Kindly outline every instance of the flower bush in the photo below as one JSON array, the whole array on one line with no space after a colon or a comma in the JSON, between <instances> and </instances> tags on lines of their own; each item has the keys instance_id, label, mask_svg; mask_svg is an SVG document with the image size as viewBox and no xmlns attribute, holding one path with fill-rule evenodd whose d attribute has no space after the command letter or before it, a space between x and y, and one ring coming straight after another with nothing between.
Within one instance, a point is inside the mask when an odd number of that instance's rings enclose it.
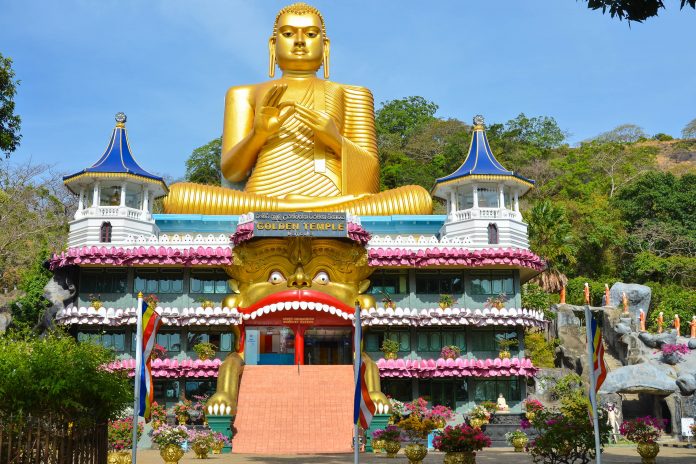
<instances>
[{"instance_id":1,"label":"flower bush","mask_svg":"<svg viewBox=\"0 0 696 464\"><path fill-rule=\"evenodd\" d=\"M153 402L151 406L151 418L153 431L166 423L167 416L166 409L163 405L159 405L157 402Z\"/></svg>"},{"instance_id":2,"label":"flower bush","mask_svg":"<svg viewBox=\"0 0 696 464\"><path fill-rule=\"evenodd\" d=\"M195 429L191 428L187 430L188 441L189 443L200 442L204 442L208 447L212 447L212 446L216 440L214 434L211 430L207 429Z\"/></svg>"},{"instance_id":3,"label":"flower bush","mask_svg":"<svg viewBox=\"0 0 696 464\"><path fill-rule=\"evenodd\" d=\"M183 415L190 416L190 414L193 409L191 400L186 399L176 404L173 408L173 414L176 416L181 416Z\"/></svg>"},{"instance_id":4,"label":"flower bush","mask_svg":"<svg viewBox=\"0 0 696 464\"><path fill-rule=\"evenodd\" d=\"M484 401L480 403L480 407L481 406L486 409L489 413L494 414L498 410L497 406L497 402L489 401Z\"/></svg>"},{"instance_id":5,"label":"flower bush","mask_svg":"<svg viewBox=\"0 0 696 464\"><path fill-rule=\"evenodd\" d=\"M400 345L398 341L390 339L384 339L381 346L381 351L385 353L397 353L399 350Z\"/></svg>"},{"instance_id":6,"label":"flower bush","mask_svg":"<svg viewBox=\"0 0 696 464\"><path fill-rule=\"evenodd\" d=\"M194 351L200 359L211 359L215 356L216 350L216 346L209 342L202 342L193 346Z\"/></svg>"},{"instance_id":7,"label":"flower bush","mask_svg":"<svg viewBox=\"0 0 696 464\"><path fill-rule=\"evenodd\" d=\"M495 297L489 297L484 304L484 308L496 308L500 309L504 307L505 302L507 302L508 298L506 294L502 293Z\"/></svg>"},{"instance_id":8,"label":"flower bush","mask_svg":"<svg viewBox=\"0 0 696 464\"><path fill-rule=\"evenodd\" d=\"M399 422L407 413L406 405L402 402L388 396L389 401L391 405L390 412L390 422L395 423Z\"/></svg>"},{"instance_id":9,"label":"flower bush","mask_svg":"<svg viewBox=\"0 0 696 464\"><path fill-rule=\"evenodd\" d=\"M181 425L175 426L163 425L153 432L152 441L161 447L171 444L182 446L188 439L188 432L186 427Z\"/></svg>"},{"instance_id":10,"label":"flower bush","mask_svg":"<svg viewBox=\"0 0 696 464\"><path fill-rule=\"evenodd\" d=\"M213 438L215 442L222 443L224 447L228 447L231 446L231 442L229 438L227 436L220 432L215 432L217 433L213 433Z\"/></svg>"},{"instance_id":11,"label":"flower bush","mask_svg":"<svg viewBox=\"0 0 696 464\"><path fill-rule=\"evenodd\" d=\"M111 451L119 451L132 448L133 428L133 418L128 418L113 420L108 422L108 446ZM143 431L143 425L139 423L138 425L137 438L140 439Z\"/></svg>"},{"instance_id":12,"label":"flower bush","mask_svg":"<svg viewBox=\"0 0 696 464\"><path fill-rule=\"evenodd\" d=\"M428 411L427 402L423 397L419 397L410 402L405 404L405 409L410 413L415 413L423 417L427 416Z\"/></svg>"},{"instance_id":13,"label":"flower bush","mask_svg":"<svg viewBox=\"0 0 696 464\"><path fill-rule=\"evenodd\" d=\"M516 430L511 432L506 432L505 437L508 443L512 444L513 440L521 438L527 438L527 434L523 431L519 429Z\"/></svg>"},{"instance_id":14,"label":"flower bush","mask_svg":"<svg viewBox=\"0 0 696 464\"><path fill-rule=\"evenodd\" d=\"M455 359L461 356L461 350L458 346L454 345L450 345L443 347L440 354L441 357L446 359L450 358L451 359Z\"/></svg>"},{"instance_id":15,"label":"flower bush","mask_svg":"<svg viewBox=\"0 0 696 464\"><path fill-rule=\"evenodd\" d=\"M489 421L492 415L488 409L481 405L476 405L468 414L469 418L472 419L483 420L487 422Z\"/></svg>"},{"instance_id":16,"label":"flower bush","mask_svg":"<svg viewBox=\"0 0 696 464\"><path fill-rule=\"evenodd\" d=\"M159 305L159 299L155 294L151 294L144 298L144 300L148 307L155 308Z\"/></svg>"},{"instance_id":17,"label":"flower bush","mask_svg":"<svg viewBox=\"0 0 696 464\"><path fill-rule=\"evenodd\" d=\"M381 439L387 441L393 441L400 442L404 440L404 435L401 429L394 425L389 425L384 429L378 429L373 432L373 439L376 440Z\"/></svg>"},{"instance_id":18,"label":"flower bush","mask_svg":"<svg viewBox=\"0 0 696 464\"><path fill-rule=\"evenodd\" d=\"M667 420L656 418L649 416L626 420L620 425L620 433L627 439L636 443L655 443L662 433L667 423Z\"/></svg>"},{"instance_id":19,"label":"flower bush","mask_svg":"<svg viewBox=\"0 0 696 464\"><path fill-rule=\"evenodd\" d=\"M440 423L444 425L447 422L453 419L455 415L453 410L447 406L441 405L437 405L432 408L425 413L425 418L433 420L436 424Z\"/></svg>"},{"instance_id":20,"label":"flower bush","mask_svg":"<svg viewBox=\"0 0 696 464\"><path fill-rule=\"evenodd\" d=\"M151 352L151 357L154 359L164 359L166 358L167 350L163 346L159 344L155 344Z\"/></svg>"},{"instance_id":21,"label":"flower bush","mask_svg":"<svg viewBox=\"0 0 696 464\"><path fill-rule=\"evenodd\" d=\"M543 404L538 400L530 398L528 398L523 402L523 406L525 410L525 411L533 413L540 411L544 409Z\"/></svg>"},{"instance_id":22,"label":"flower bush","mask_svg":"<svg viewBox=\"0 0 696 464\"><path fill-rule=\"evenodd\" d=\"M441 294L439 297L439 303L443 306L447 308L447 307L451 307L455 302L456 304L456 299L454 299L452 295L446 294Z\"/></svg>"},{"instance_id":23,"label":"flower bush","mask_svg":"<svg viewBox=\"0 0 696 464\"><path fill-rule=\"evenodd\" d=\"M210 395L193 395L193 399L196 400L192 403L191 411L195 417L199 418L203 418L205 415L205 405Z\"/></svg>"},{"instance_id":24,"label":"flower bush","mask_svg":"<svg viewBox=\"0 0 696 464\"><path fill-rule=\"evenodd\" d=\"M447 426L444 430L435 432L435 436L433 440L433 446L436 450L444 452L474 452L482 450L483 448L491 446L491 439L478 428L473 428L465 424L453 426Z\"/></svg>"},{"instance_id":25,"label":"flower bush","mask_svg":"<svg viewBox=\"0 0 696 464\"><path fill-rule=\"evenodd\" d=\"M406 432L406 433L411 440L426 439L429 433L435 429L436 425L434 420L422 418L420 414L416 413L412 413L407 418L400 421L397 426Z\"/></svg>"},{"instance_id":26,"label":"flower bush","mask_svg":"<svg viewBox=\"0 0 696 464\"><path fill-rule=\"evenodd\" d=\"M664 344L661 349L663 355L670 355L676 353L680 355L687 355L690 351L687 344Z\"/></svg>"}]
</instances>

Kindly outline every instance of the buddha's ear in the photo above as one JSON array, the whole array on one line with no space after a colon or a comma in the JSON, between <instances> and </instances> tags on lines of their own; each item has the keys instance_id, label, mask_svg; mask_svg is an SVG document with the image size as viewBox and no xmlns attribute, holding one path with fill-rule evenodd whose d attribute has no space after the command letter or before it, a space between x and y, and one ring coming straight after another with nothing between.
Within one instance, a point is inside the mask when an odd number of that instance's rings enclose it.
<instances>
[{"instance_id":1,"label":"buddha's ear","mask_svg":"<svg viewBox=\"0 0 696 464\"><path fill-rule=\"evenodd\" d=\"M276 59L275 52L275 47L276 41L275 37L271 37L268 42L269 52L269 68L268 72L270 78L274 78L275 72Z\"/></svg>"},{"instance_id":2,"label":"buddha's ear","mask_svg":"<svg viewBox=\"0 0 696 464\"><path fill-rule=\"evenodd\" d=\"M330 39L324 39L323 58L323 68L324 78L328 80L330 73Z\"/></svg>"},{"instance_id":3,"label":"buddha's ear","mask_svg":"<svg viewBox=\"0 0 696 464\"><path fill-rule=\"evenodd\" d=\"M369 287L370 283L370 281L366 279L366 280L361 281L359 284L358 293L361 294L365 293Z\"/></svg>"}]
</instances>

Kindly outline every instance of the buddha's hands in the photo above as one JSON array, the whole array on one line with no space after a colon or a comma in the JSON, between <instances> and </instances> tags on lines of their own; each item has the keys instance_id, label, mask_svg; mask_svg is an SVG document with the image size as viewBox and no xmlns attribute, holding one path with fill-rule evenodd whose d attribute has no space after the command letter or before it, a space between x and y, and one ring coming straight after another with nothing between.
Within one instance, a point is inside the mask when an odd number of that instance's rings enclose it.
<instances>
[{"instance_id":1,"label":"buddha's hands","mask_svg":"<svg viewBox=\"0 0 696 464\"><path fill-rule=\"evenodd\" d=\"M325 113L308 108L297 103L294 104L296 118L313 130L316 137L323 143L333 150L339 157L341 153L342 137L337 126L333 119Z\"/></svg>"},{"instance_id":2,"label":"buddha's hands","mask_svg":"<svg viewBox=\"0 0 696 464\"><path fill-rule=\"evenodd\" d=\"M254 117L254 133L265 140L278 132L285 121L294 113L295 109L291 102L286 102L280 103L280 100L287 89L287 84L275 85L264 95L261 107L256 113Z\"/></svg>"}]
</instances>

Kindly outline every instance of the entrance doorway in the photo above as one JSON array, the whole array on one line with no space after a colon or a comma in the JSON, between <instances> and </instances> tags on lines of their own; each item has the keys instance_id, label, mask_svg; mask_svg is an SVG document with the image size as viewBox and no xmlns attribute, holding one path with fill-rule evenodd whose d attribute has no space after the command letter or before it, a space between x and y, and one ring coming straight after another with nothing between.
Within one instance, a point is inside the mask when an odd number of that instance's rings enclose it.
<instances>
[{"instance_id":1,"label":"entrance doorway","mask_svg":"<svg viewBox=\"0 0 696 464\"><path fill-rule=\"evenodd\" d=\"M305 346L305 353L304 362L308 365L327 365L350 364L352 363L353 350L352 345L352 328L319 327L307 329L304 334Z\"/></svg>"}]
</instances>

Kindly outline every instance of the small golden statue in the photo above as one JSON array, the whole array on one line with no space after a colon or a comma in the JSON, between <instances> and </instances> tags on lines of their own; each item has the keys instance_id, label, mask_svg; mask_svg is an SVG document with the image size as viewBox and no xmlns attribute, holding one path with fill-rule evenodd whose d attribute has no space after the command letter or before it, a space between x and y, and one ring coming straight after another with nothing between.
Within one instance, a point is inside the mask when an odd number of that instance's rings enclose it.
<instances>
[{"instance_id":1,"label":"small golden statue","mask_svg":"<svg viewBox=\"0 0 696 464\"><path fill-rule=\"evenodd\" d=\"M664 320L663 312L659 312L659 314L657 320L658 330L658 334L660 334L663 332Z\"/></svg>"},{"instance_id":2,"label":"small golden statue","mask_svg":"<svg viewBox=\"0 0 696 464\"><path fill-rule=\"evenodd\" d=\"M691 322L689 323L690 327L690 338L696 338L696 316L695 314L692 318Z\"/></svg>"},{"instance_id":3,"label":"small golden statue","mask_svg":"<svg viewBox=\"0 0 696 464\"><path fill-rule=\"evenodd\" d=\"M433 211L431 195L420 186L406 186L379 193L379 166L374 119L374 104L371 92L363 87L340 84L328 80L329 72L330 45L323 18L317 9L301 2L282 8L277 16L269 43L269 75L273 79L277 65L283 72L281 78L258 84L232 87L227 91L223 132L221 168L225 180L231 183L246 183L243 190L189 183L173 184L164 203L165 213L242 214L254 211L286 212L291 211L345 211L359 215L429 214ZM323 64L324 79L317 78L316 73Z\"/></svg>"}]
</instances>

